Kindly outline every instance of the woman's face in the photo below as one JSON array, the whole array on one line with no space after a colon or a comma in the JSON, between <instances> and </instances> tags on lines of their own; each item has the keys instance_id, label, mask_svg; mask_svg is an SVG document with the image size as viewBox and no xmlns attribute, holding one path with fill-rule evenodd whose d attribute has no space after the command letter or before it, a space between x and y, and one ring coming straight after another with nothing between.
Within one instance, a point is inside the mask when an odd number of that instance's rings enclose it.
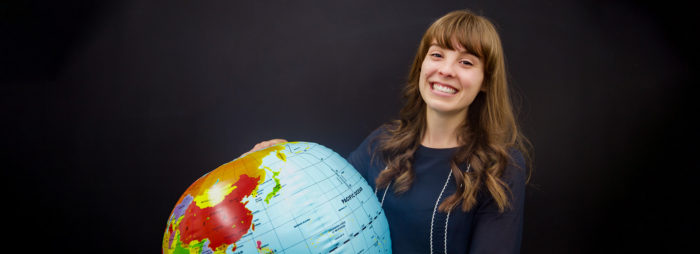
<instances>
[{"instance_id":1,"label":"woman's face","mask_svg":"<svg viewBox=\"0 0 700 254\"><path fill-rule=\"evenodd\" d=\"M434 111L441 114L455 114L466 113L469 106L482 88L482 84L484 77L483 62L476 56L469 53L457 43L452 44L460 47L455 50L450 50L439 46L434 39L428 50L427 55L422 63L421 74L419 81L419 87L422 98L426 103L429 111Z\"/></svg>"}]
</instances>

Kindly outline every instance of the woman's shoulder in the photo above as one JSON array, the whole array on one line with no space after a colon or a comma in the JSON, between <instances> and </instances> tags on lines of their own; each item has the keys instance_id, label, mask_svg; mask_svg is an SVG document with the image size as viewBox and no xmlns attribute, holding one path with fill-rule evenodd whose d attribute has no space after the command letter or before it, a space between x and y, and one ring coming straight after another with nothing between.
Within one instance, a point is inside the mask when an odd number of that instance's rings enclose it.
<instances>
[{"instance_id":1,"label":"woman's shoulder","mask_svg":"<svg viewBox=\"0 0 700 254\"><path fill-rule=\"evenodd\" d=\"M377 168L384 168L380 165L382 160L377 156L376 156L381 145L381 140L389 133L387 128L384 126L380 126L369 134L355 150L350 153L346 160L366 179L368 179L368 172L376 169Z\"/></svg>"},{"instance_id":2,"label":"woman's shoulder","mask_svg":"<svg viewBox=\"0 0 700 254\"><path fill-rule=\"evenodd\" d=\"M385 135L388 133L388 129L386 125L381 125L370 133L370 135L368 135L367 139L371 139L370 140L380 136Z\"/></svg>"},{"instance_id":3,"label":"woman's shoulder","mask_svg":"<svg viewBox=\"0 0 700 254\"><path fill-rule=\"evenodd\" d=\"M514 147L510 147L508 150L508 156L509 166L512 165L517 166L523 169L524 171L525 167L525 161L524 154L518 149Z\"/></svg>"},{"instance_id":4,"label":"woman's shoulder","mask_svg":"<svg viewBox=\"0 0 700 254\"><path fill-rule=\"evenodd\" d=\"M391 130L395 129L396 128L392 125L388 124L385 124L380 126L373 131L367 136L363 142L363 146L364 145L370 148L370 150L374 150L378 148L381 143L391 135Z\"/></svg>"},{"instance_id":5,"label":"woman's shoulder","mask_svg":"<svg viewBox=\"0 0 700 254\"><path fill-rule=\"evenodd\" d=\"M351 154L351 156L360 154L365 156L373 153L377 149L380 138L387 133L387 129L382 125L370 133L360 144Z\"/></svg>"},{"instance_id":6,"label":"woman's shoulder","mask_svg":"<svg viewBox=\"0 0 700 254\"><path fill-rule=\"evenodd\" d=\"M392 123L386 123L388 124L384 124L375 129L370 135L371 136L390 135L392 134L390 133L398 128L399 127Z\"/></svg>"},{"instance_id":7,"label":"woman's shoulder","mask_svg":"<svg viewBox=\"0 0 700 254\"><path fill-rule=\"evenodd\" d=\"M508 163L505 169L503 177L506 182L513 187L513 185L519 185L526 182L527 176L527 166L524 154L518 149L514 147L508 148Z\"/></svg>"}]
</instances>

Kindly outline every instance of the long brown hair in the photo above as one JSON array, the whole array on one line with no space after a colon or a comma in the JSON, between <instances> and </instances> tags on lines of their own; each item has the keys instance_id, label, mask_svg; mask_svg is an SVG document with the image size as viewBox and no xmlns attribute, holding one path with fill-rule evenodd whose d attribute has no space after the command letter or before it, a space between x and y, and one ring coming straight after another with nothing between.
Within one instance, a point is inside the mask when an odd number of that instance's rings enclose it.
<instances>
[{"instance_id":1,"label":"long brown hair","mask_svg":"<svg viewBox=\"0 0 700 254\"><path fill-rule=\"evenodd\" d=\"M376 180L377 188L385 188L394 180L393 189L398 196L408 190L414 181L415 175L413 165L414 153L420 145L426 129L426 105L420 94L419 87L420 69L431 43L435 40L440 47L452 50L460 46L481 59L484 64L484 78L481 90L469 107L465 121L457 130L459 147L451 160L451 168L457 187L456 193L446 199L439 207L440 212L449 212L461 203L462 211L468 211L476 206L478 189L485 187L497 203L500 213L510 208L509 197L511 193L507 185L501 178L510 159L508 149L513 148L518 149L525 157L529 159L526 147L529 143L518 128L509 96L503 51L498 33L492 23L485 18L466 10L452 12L435 21L424 34L413 63L404 92L405 105L400 112L400 119L386 125L387 132L377 138L380 142L379 153L388 168L381 172ZM466 163L471 165L469 172L464 172L457 166ZM453 45L456 41L461 45Z\"/></svg>"}]
</instances>

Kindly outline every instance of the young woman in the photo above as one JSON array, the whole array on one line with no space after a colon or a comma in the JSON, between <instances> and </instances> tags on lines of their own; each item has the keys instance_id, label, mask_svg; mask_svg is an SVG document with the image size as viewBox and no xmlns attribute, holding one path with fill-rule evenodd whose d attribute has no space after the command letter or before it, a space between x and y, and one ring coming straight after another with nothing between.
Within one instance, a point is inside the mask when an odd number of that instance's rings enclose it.
<instances>
[{"instance_id":1,"label":"young woman","mask_svg":"<svg viewBox=\"0 0 700 254\"><path fill-rule=\"evenodd\" d=\"M347 159L363 176L377 192L390 226L393 252L400 253L519 253L522 232L524 197L526 177L525 157L527 140L521 135L516 123L508 92L503 51L499 37L493 25L486 19L467 11L455 11L444 16L433 23L424 35L413 63L404 93L406 104L400 113L400 119L381 127L368 136ZM277 139L255 145L254 151L286 140Z\"/></svg>"}]
</instances>

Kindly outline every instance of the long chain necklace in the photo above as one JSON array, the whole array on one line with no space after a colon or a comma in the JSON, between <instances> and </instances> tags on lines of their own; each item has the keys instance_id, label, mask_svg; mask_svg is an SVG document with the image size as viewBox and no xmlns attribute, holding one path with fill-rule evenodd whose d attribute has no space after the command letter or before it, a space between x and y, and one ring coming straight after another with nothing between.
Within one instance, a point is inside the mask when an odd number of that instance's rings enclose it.
<instances>
[{"instance_id":1,"label":"long chain necklace","mask_svg":"<svg viewBox=\"0 0 700 254\"><path fill-rule=\"evenodd\" d=\"M450 170L447 180L444 185L436 201L431 219L430 243L431 254L433 253L433 234L434 218L439 202L450 179L453 172ZM444 244L444 253L447 254L447 230L449 219L450 211L448 211L446 219L445 227ZM386 188L381 201L380 207L383 207L383 203L387 192L391 183L391 181ZM469 172L471 165L469 164L466 172ZM377 193L378 188L375 188L375 196ZM385 167L385 170L389 168Z\"/></svg>"}]
</instances>

